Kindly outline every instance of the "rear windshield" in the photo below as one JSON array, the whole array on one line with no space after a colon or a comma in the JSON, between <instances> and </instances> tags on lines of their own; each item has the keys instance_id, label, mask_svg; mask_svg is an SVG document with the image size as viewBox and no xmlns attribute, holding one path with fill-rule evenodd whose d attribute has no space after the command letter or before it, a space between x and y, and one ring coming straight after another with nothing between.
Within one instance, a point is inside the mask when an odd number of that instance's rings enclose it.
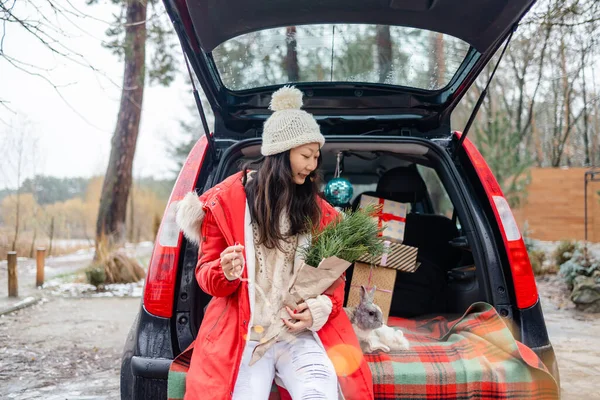
<instances>
[{"instance_id":1,"label":"rear windshield","mask_svg":"<svg viewBox=\"0 0 600 400\"><path fill-rule=\"evenodd\" d=\"M441 89L447 85L459 68L470 48L466 42L448 35L421 29L382 25L332 24L326 25L310 25L269 29L242 35L221 44L211 54L225 86L231 90L241 90L290 82L339 82L376 83L430 90Z\"/></svg>"}]
</instances>

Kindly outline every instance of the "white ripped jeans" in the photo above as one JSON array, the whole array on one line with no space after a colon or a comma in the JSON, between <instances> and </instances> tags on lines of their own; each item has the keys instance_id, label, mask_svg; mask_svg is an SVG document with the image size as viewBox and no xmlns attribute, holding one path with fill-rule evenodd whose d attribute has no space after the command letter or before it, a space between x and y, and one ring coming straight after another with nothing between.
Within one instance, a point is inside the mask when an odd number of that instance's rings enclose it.
<instances>
[{"instance_id":1,"label":"white ripped jeans","mask_svg":"<svg viewBox=\"0 0 600 400\"><path fill-rule=\"evenodd\" d=\"M324 349L318 344L311 332L305 332L298 335L293 344L285 341L278 342L267 351L265 355L252 366L248 365L254 349L259 343L254 341L249 341L246 346L233 394L233 400L268 400L275 375L280 379L293 400L338 400L338 382L334 368Z\"/></svg>"}]
</instances>

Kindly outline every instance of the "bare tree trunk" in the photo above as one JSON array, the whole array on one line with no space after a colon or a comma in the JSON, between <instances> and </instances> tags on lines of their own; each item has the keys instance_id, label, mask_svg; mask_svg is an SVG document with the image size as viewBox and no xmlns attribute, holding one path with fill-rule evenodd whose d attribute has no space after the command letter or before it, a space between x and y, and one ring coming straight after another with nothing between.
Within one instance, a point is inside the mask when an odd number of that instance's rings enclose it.
<instances>
[{"instance_id":1,"label":"bare tree trunk","mask_svg":"<svg viewBox=\"0 0 600 400\"><path fill-rule=\"evenodd\" d=\"M29 258L33 258L34 256L35 246L37 234L37 228L34 228L33 240L32 241L30 249Z\"/></svg>"},{"instance_id":2,"label":"bare tree trunk","mask_svg":"<svg viewBox=\"0 0 600 400\"><path fill-rule=\"evenodd\" d=\"M285 59L285 66L288 77L288 81L293 82L297 82L300 80L299 71L298 57L297 50L297 42L296 35L297 31L295 26L291 26L286 28L286 35L287 51Z\"/></svg>"},{"instance_id":3,"label":"bare tree trunk","mask_svg":"<svg viewBox=\"0 0 600 400\"><path fill-rule=\"evenodd\" d=\"M54 233L55 219L56 218L52 217L51 221L49 237L49 246L48 255L49 257L52 253L53 241Z\"/></svg>"},{"instance_id":4,"label":"bare tree trunk","mask_svg":"<svg viewBox=\"0 0 600 400\"><path fill-rule=\"evenodd\" d=\"M82 222L83 226L84 237L87 241L89 246L93 246L94 244L94 242L88 233L87 223L84 217L83 224Z\"/></svg>"},{"instance_id":5,"label":"bare tree trunk","mask_svg":"<svg viewBox=\"0 0 600 400\"><path fill-rule=\"evenodd\" d=\"M18 240L20 221L20 205L21 183L21 176L23 149L23 138L21 135L18 151L17 177L17 192L16 197L17 195L16 213L15 232L13 241L12 246L12 251L16 251L16 248Z\"/></svg>"},{"instance_id":6,"label":"bare tree trunk","mask_svg":"<svg viewBox=\"0 0 600 400\"><path fill-rule=\"evenodd\" d=\"M17 195L16 214L15 231L12 246L12 251L16 251L16 247L18 239L19 232L20 212L20 187L17 191Z\"/></svg>"},{"instance_id":7,"label":"bare tree trunk","mask_svg":"<svg viewBox=\"0 0 600 400\"><path fill-rule=\"evenodd\" d=\"M384 83L389 77L392 70L392 45L390 27L386 25L377 25L376 38L377 54L379 74L379 82Z\"/></svg>"},{"instance_id":8,"label":"bare tree trunk","mask_svg":"<svg viewBox=\"0 0 600 400\"><path fill-rule=\"evenodd\" d=\"M550 142L551 150L551 157L550 162L553 167L556 167L555 162L556 157L557 159L558 144L560 137L560 132L562 132L562 123L563 119L560 115L560 103L559 105L560 97L559 92L560 90L558 82L554 79L551 83L553 91L552 93L553 97L553 119L552 128L553 134Z\"/></svg>"},{"instance_id":9,"label":"bare tree trunk","mask_svg":"<svg viewBox=\"0 0 600 400\"><path fill-rule=\"evenodd\" d=\"M561 120L561 128L559 131L556 151L552 166L556 167L560 166L564 152L566 147L569 147L567 143L579 119L583 116L584 110L582 110L577 116L573 115L573 95L574 85L569 82L569 72L567 68L566 51L566 47L564 41L561 41L560 56L561 60L560 65L561 80L562 84L562 89L564 112L564 134L562 127L563 125ZM579 76L581 70L573 71L573 76ZM569 148L567 156L571 156L571 148ZM584 68L583 64L577 68Z\"/></svg>"},{"instance_id":10,"label":"bare tree trunk","mask_svg":"<svg viewBox=\"0 0 600 400\"><path fill-rule=\"evenodd\" d=\"M535 116L535 109L533 109L531 115L531 128L533 143L535 159L536 164L538 167L542 167L544 158L543 157L543 145L540 132L538 131Z\"/></svg>"},{"instance_id":11,"label":"bare tree trunk","mask_svg":"<svg viewBox=\"0 0 600 400\"><path fill-rule=\"evenodd\" d=\"M592 166L597 166L599 161L598 157L600 154L600 142L599 138L600 134L600 122L599 117L600 109L599 105L600 103L598 100L600 94L598 92L596 82L596 67L595 69L596 64L592 62L591 66L592 84L592 92L595 99L593 103L593 118L591 118L593 126L591 137L591 152L592 156L591 163ZM592 50L591 57L595 60L597 55L594 50L595 46L592 46Z\"/></svg>"},{"instance_id":12,"label":"bare tree trunk","mask_svg":"<svg viewBox=\"0 0 600 400\"><path fill-rule=\"evenodd\" d=\"M444 35L441 33L435 33L433 37L434 45L434 51L436 68L434 69L436 78L437 88L441 88L446 84L445 79L446 69L445 60L444 39Z\"/></svg>"},{"instance_id":13,"label":"bare tree trunk","mask_svg":"<svg viewBox=\"0 0 600 400\"><path fill-rule=\"evenodd\" d=\"M590 149L588 133L589 131L589 117L587 99L586 86L585 65L586 49L582 48L581 58L582 68L582 86L583 108L584 128L583 132L583 136L585 156L585 166L589 166L591 164L590 159Z\"/></svg>"},{"instance_id":14,"label":"bare tree trunk","mask_svg":"<svg viewBox=\"0 0 600 400\"><path fill-rule=\"evenodd\" d=\"M109 163L103 184L96 229L96 247L102 239L107 240L107 245L112 246L122 244L125 238L125 227L128 198L132 182L132 166L140 124L145 78L145 64L146 24L147 2L143 0L127 0L126 12L125 59L122 95L116 128L112 140L111 153Z\"/></svg>"},{"instance_id":15,"label":"bare tree trunk","mask_svg":"<svg viewBox=\"0 0 600 400\"><path fill-rule=\"evenodd\" d=\"M525 125L522 127L522 119L519 113L519 123L518 127L521 138L525 137L533 122L533 116L536 99L539 90L543 79L543 73L546 53L552 29L552 26L547 26L545 30L544 42L543 43L539 58L539 67L536 86L529 103L527 116L525 119ZM528 66L529 62L524 64L523 74L522 72L523 80L523 85L521 95L522 96L525 89L525 70Z\"/></svg>"},{"instance_id":16,"label":"bare tree trunk","mask_svg":"<svg viewBox=\"0 0 600 400\"><path fill-rule=\"evenodd\" d=\"M568 79L568 74L566 56L566 47L564 41L561 41L560 48L560 70L561 76L563 103L564 113L563 117L564 125L561 122L561 126L558 132L557 138L556 149L554 153L554 157L552 163L552 167L559 167L561 162L564 151L566 141L567 141L570 131L571 123L571 104L570 87ZM563 135L563 125L566 129Z\"/></svg>"}]
</instances>

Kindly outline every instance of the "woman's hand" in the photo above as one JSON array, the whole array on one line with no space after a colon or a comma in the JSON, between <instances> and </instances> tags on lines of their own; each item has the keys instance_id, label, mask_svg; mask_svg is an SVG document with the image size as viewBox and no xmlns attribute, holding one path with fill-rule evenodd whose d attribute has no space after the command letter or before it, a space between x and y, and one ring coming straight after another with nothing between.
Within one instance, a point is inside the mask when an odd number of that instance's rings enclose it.
<instances>
[{"instance_id":1,"label":"woman's hand","mask_svg":"<svg viewBox=\"0 0 600 400\"><path fill-rule=\"evenodd\" d=\"M295 311L286 306L286 310L290 316L294 321L283 319L284 324L288 327L288 330L292 333L296 333L304 330L310 328L313 324L313 319L312 314L307 304L304 302L300 303Z\"/></svg>"},{"instance_id":2,"label":"woman's hand","mask_svg":"<svg viewBox=\"0 0 600 400\"><path fill-rule=\"evenodd\" d=\"M236 245L227 247L221 254L220 259L221 267L227 280L233 281L241 277L245 262L242 252L245 247L241 245L237 244Z\"/></svg>"}]
</instances>

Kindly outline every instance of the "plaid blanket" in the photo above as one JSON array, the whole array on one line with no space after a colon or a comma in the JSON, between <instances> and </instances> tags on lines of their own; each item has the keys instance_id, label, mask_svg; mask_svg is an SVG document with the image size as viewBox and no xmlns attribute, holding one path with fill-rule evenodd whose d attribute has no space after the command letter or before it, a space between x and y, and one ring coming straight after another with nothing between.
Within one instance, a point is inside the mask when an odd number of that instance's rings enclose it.
<instances>
[{"instance_id":1,"label":"plaid blanket","mask_svg":"<svg viewBox=\"0 0 600 400\"><path fill-rule=\"evenodd\" d=\"M461 318L450 320L441 317L419 321L391 317L387 323L391 326L401 327L411 346L410 350L389 353L365 354L373 376L375 399L531 399L535 400L558 399L558 388L556 382L534 352L514 339L509 328L491 305L484 303L475 303ZM171 367L168 384L169 400L182 399L185 391L185 379L191 354L190 348L176 358ZM269 400L279 400L279 395L274 391Z\"/></svg>"}]
</instances>

